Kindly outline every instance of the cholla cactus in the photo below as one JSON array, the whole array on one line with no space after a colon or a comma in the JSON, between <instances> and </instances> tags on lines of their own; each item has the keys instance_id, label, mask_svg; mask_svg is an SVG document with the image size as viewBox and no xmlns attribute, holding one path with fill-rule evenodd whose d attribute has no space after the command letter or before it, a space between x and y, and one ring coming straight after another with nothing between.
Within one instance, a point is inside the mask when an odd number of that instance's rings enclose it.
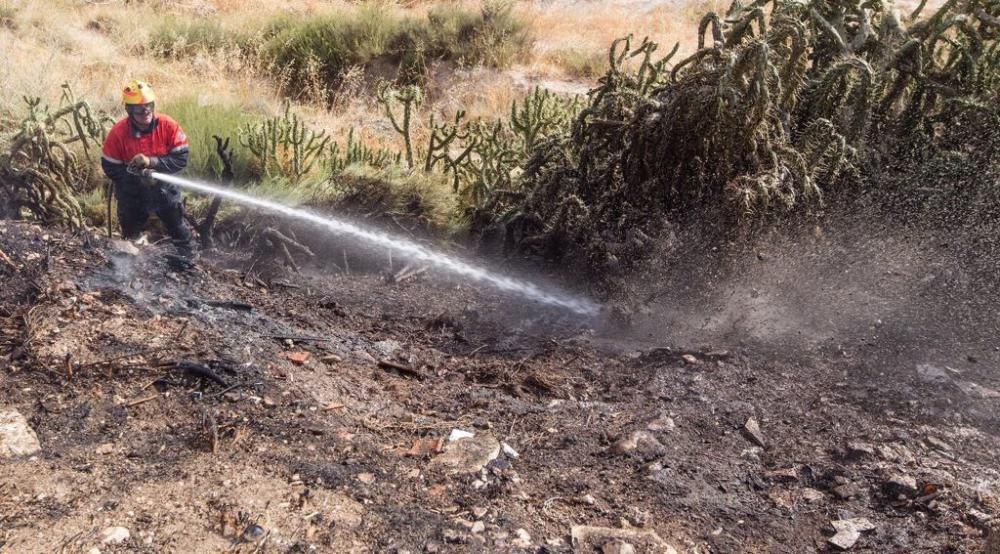
<instances>
[{"instance_id":1,"label":"cholla cactus","mask_svg":"<svg viewBox=\"0 0 1000 554\"><path fill-rule=\"evenodd\" d=\"M326 134L326 130L316 131L308 127L292 110L287 102L282 115L273 117L258 123L248 123L239 131L239 140L241 145L249 149L257 159L264 174L268 176L286 176L293 182L297 182L312 171L317 161L324 159L331 140Z\"/></svg>"},{"instance_id":2,"label":"cholla cactus","mask_svg":"<svg viewBox=\"0 0 1000 554\"><path fill-rule=\"evenodd\" d=\"M549 244L542 236L560 236L566 253L582 250L591 261L615 258L603 245L624 243L627 229L640 229L652 237L664 216L702 207L719 207L737 218L824 201L823 191L841 185L844 174L856 181L886 160L906 158L916 165L951 150L986 169L995 167L1000 138L990 123L1000 120L1000 3L986 0L948 0L927 19L919 19L923 4L907 17L898 15L887 2L758 0L746 3L735 1L725 15L707 14L698 27L698 51L668 68L672 53L658 60L656 44L644 41L634 48L632 36L617 40L609 50L609 68L571 126L534 145L520 183L527 196L509 211L520 221L534 221L534 233L519 241L523 245ZM562 200L571 196L581 203L580 217L565 218Z\"/></svg>"},{"instance_id":3,"label":"cholla cactus","mask_svg":"<svg viewBox=\"0 0 1000 554\"><path fill-rule=\"evenodd\" d=\"M8 148L0 154L0 186L7 189L3 194L16 210L27 208L37 219L51 223L61 223L75 229L85 225L83 213L75 195L84 192L96 172L92 149L98 148L113 121L108 115L95 115L87 102L77 100L68 84L64 84L60 107L53 111L38 98L24 97L29 112L19 129L10 139ZM76 142L81 144L84 161L71 148Z\"/></svg>"}]
</instances>

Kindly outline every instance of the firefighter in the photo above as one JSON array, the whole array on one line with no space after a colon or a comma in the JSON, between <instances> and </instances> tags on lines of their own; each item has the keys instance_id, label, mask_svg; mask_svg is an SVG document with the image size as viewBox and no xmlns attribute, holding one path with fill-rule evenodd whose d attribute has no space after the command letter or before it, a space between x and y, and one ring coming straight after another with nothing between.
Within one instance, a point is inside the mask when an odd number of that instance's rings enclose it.
<instances>
[{"instance_id":1,"label":"firefighter","mask_svg":"<svg viewBox=\"0 0 1000 554\"><path fill-rule=\"evenodd\" d=\"M181 192L176 185L155 181L146 170L169 174L177 173L186 167L189 157L188 139L178 123L167 115L155 112L156 94L147 82L133 80L124 89L122 97L127 116L115 124L107 135L102 152L102 169L113 183L118 205L117 211L123 238L130 240L139 237L150 214L156 214L166 229L180 256L187 261L193 260L194 252L191 231L185 220Z\"/></svg>"}]
</instances>

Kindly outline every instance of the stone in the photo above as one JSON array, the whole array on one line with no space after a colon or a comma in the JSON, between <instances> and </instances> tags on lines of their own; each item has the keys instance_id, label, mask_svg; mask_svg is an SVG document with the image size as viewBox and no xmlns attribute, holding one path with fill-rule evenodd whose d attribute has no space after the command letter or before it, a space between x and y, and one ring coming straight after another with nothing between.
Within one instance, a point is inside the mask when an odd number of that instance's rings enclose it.
<instances>
[{"instance_id":1,"label":"stone","mask_svg":"<svg viewBox=\"0 0 1000 554\"><path fill-rule=\"evenodd\" d=\"M41 449L37 436L22 414L14 409L10 411L0 411L0 459L33 455Z\"/></svg>"},{"instance_id":2,"label":"stone","mask_svg":"<svg viewBox=\"0 0 1000 554\"><path fill-rule=\"evenodd\" d=\"M768 472L765 475L767 479L773 482L786 483L791 483L798 482L799 478L798 467L793 467L791 468L781 469Z\"/></svg>"},{"instance_id":3,"label":"stone","mask_svg":"<svg viewBox=\"0 0 1000 554\"><path fill-rule=\"evenodd\" d=\"M120 256L133 257L139 256L140 252L139 248L135 244L130 241L124 240L111 240L109 243L109 249L111 254Z\"/></svg>"},{"instance_id":4,"label":"stone","mask_svg":"<svg viewBox=\"0 0 1000 554\"><path fill-rule=\"evenodd\" d=\"M109 443L103 443L97 446L94 452L99 455L105 455L113 453L115 448L113 443L107 442Z\"/></svg>"},{"instance_id":5,"label":"stone","mask_svg":"<svg viewBox=\"0 0 1000 554\"><path fill-rule=\"evenodd\" d=\"M627 543L636 550L644 552L675 552L674 548L651 530L640 530L632 528L613 528L582 525L576 525L571 527L571 539L574 552L584 552L603 551L598 549L607 544L613 542Z\"/></svg>"},{"instance_id":6,"label":"stone","mask_svg":"<svg viewBox=\"0 0 1000 554\"><path fill-rule=\"evenodd\" d=\"M946 452L950 452L953 448L951 446L940 439L933 436L929 436L924 440L929 446L935 449Z\"/></svg>"},{"instance_id":7,"label":"stone","mask_svg":"<svg viewBox=\"0 0 1000 554\"><path fill-rule=\"evenodd\" d=\"M841 550L847 550L853 547L860 538L861 534L857 529L850 528L838 531L833 536L828 539L828 542L835 547Z\"/></svg>"},{"instance_id":8,"label":"stone","mask_svg":"<svg viewBox=\"0 0 1000 554\"><path fill-rule=\"evenodd\" d=\"M831 492L837 497L843 500L848 500L857 496L861 496L862 492L859 486L853 483L847 483L833 488Z\"/></svg>"},{"instance_id":9,"label":"stone","mask_svg":"<svg viewBox=\"0 0 1000 554\"><path fill-rule=\"evenodd\" d=\"M604 545L601 549L601 554L635 554L636 551L634 546L629 543L619 540L615 540Z\"/></svg>"},{"instance_id":10,"label":"stone","mask_svg":"<svg viewBox=\"0 0 1000 554\"><path fill-rule=\"evenodd\" d=\"M875 526L871 521L866 518L854 518L850 519L831 521L831 524L835 531L834 535L828 539L829 543L841 550L847 550L853 547L860 538L862 532L874 530Z\"/></svg>"},{"instance_id":11,"label":"stone","mask_svg":"<svg viewBox=\"0 0 1000 554\"><path fill-rule=\"evenodd\" d=\"M886 481L883 486L886 492L894 498L900 495L907 496L915 496L919 491L915 478L909 475L903 474L892 474Z\"/></svg>"},{"instance_id":12,"label":"stone","mask_svg":"<svg viewBox=\"0 0 1000 554\"><path fill-rule=\"evenodd\" d=\"M860 459L873 458L875 455L875 447L868 443L857 441L847 442L846 448L848 457L854 459Z\"/></svg>"},{"instance_id":13,"label":"stone","mask_svg":"<svg viewBox=\"0 0 1000 554\"><path fill-rule=\"evenodd\" d=\"M376 478L374 474L370 473L361 473L357 475L357 480L365 484L370 484L374 482Z\"/></svg>"},{"instance_id":14,"label":"stone","mask_svg":"<svg viewBox=\"0 0 1000 554\"><path fill-rule=\"evenodd\" d=\"M752 417L749 417L741 430L746 438L761 448L766 448L766 446L763 434L756 419Z\"/></svg>"},{"instance_id":15,"label":"stone","mask_svg":"<svg viewBox=\"0 0 1000 554\"><path fill-rule=\"evenodd\" d=\"M101 531L98 538L101 544L119 544L131 538L130 531L124 527L116 526L114 527L108 527Z\"/></svg>"},{"instance_id":16,"label":"stone","mask_svg":"<svg viewBox=\"0 0 1000 554\"><path fill-rule=\"evenodd\" d=\"M522 548L529 548L532 544L532 539L529 533L523 528L520 528L515 531L516 538L511 542L515 547Z\"/></svg>"},{"instance_id":17,"label":"stone","mask_svg":"<svg viewBox=\"0 0 1000 554\"><path fill-rule=\"evenodd\" d=\"M470 529L472 533L477 534L481 533L485 531L485 523L482 521L475 521L472 525Z\"/></svg>"},{"instance_id":18,"label":"stone","mask_svg":"<svg viewBox=\"0 0 1000 554\"><path fill-rule=\"evenodd\" d=\"M670 416L663 415L647 424L646 430L657 432L668 432L675 429L675 422Z\"/></svg>"},{"instance_id":19,"label":"stone","mask_svg":"<svg viewBox=\"0 0 1000 554\"><path fill-rule=\"evenodd\" d=\"M285 352L284 357L294 364L300 366L306 364L311 357L311 353L307 351L296 351L292 352Z\"/></svg>"},{"instance_id":20,"label":"stone","mask_svg":"<svg viewBox=\"0 0 1000 554\"><path fill-rule=\"evenodd\" d=\"M645 431L633 431L633 432L615 442L611 448L612 452L619 454L627 454L637 450L644 453L648 452L653 454L666 451L663 445L652 435Z\"/></svg>"},{"instance_id":21,"label":"stone","mask_svg":"<svg viewBox=\"0 0 1000 554\"><path fill-rule=\"evenodd\" d=\"M392 339L388 339L373 343L372 347L377 355L383 358L391 358L402 346L400 342Z\"/></svg>"},{"instance_id":22,"label":"stone","mask_svg":"<svg viewBox=\"0 0 1000 554\"><path fill-rule=\"evenodd\" d=\"M989 530L994 519L994 517L979 510L969 509L966 514L968 520L976 527L983 530Z\"/></svg>"},{"instance_id":23,"label":"stone","mask_svg":"<svg viewBox=\"0 0 1000 554\"><path fill-rule=\"evenodd\" d=\"M502 442L501 444L503 452L505 455L512 459L517 459L521 456L515 449L505 442Z\"/></svg>"},{"instance_id":24,"label":"stone","mask_svg":"<svg viewBox=\"0 0 1000 554\"><path fill-rule=\"evenodd\" d=\"M491 461L499 456L501 449L500 443L490 433L480 433L473 437L462 439L447 443L442 453L431 460L430 467L443 467L451 473L476 473L480 471Z\"/></svg>"},{"instance_id":25,"label":"stone","mask_svg":"<svg viewBox=\"0 0 1000 554\"><path fill-rule=\"evenodd\" d=\"M802 489L799 494L800 494L801 498L807 502L812 503L822 501L826 496L820 491L816 489L807 487Z\"/></svg>"},{"instance_id":26,"label":"stone","mask_svg":"<svg viewBox=\"0 0 1000 554\"><path fill-rule=\"evenodd\" d=\"M942 384L950 382L951 378L947 371L940 367L929 364L917 364L916 369L919 380L925 383Z\"/></svg>"}]
</instances>

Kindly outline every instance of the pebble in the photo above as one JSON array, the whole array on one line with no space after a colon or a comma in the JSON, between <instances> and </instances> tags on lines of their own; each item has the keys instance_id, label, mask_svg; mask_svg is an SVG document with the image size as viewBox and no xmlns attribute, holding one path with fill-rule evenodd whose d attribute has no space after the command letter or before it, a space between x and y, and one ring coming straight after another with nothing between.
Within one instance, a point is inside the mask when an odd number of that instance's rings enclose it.
<instances>
[{"instance_id":1,"label":"pebble","mask_svg":"<svg viewBox=\"0 0 1000 554\"><path fill-rule=\"evenodd\" d=\"M915 496L919 491L916 480L911 476L904 474L892 474L885 483L884 487L887 493L895 497L899 495L908 496Z\"/></svg>"},{"instance_id":2,"label":"pebble","mask_svg":"<svg viewBox=\"0 0 1000 554\"><path fill-rule=\"evenodd\" d=\"M259 542L266 534L264 528L255 524L251 524L246 527L241 535L242 539L247 542Z\"/></svg>"},{"instance_id":3,"label":"pebble","mask_svg":"<svg viewBox=\"0 0 1000 554\"><path fill-rule=\"evenodd\" d=\"M800 493L803 500L810 503L822 501L824 498L824 494L820 491L816 489L812 488L803 488Z\"/></svg>"},{"instance_id":4,"label":"pebble","mask_svg":"<svg viewBox=\"0 0 1000 554\"><path fill-rule=\"evenodd\" d=\"M129 530L124 527L108 527L101 531L99 538L100 544L119 544L129 539L131 535Z\"/></svg>"},{"instance_id":5,"label":"pebble","mask_svg":"<svg viewBox=\"0 0 1000 554\"><path fill-rule=\"evenodd\" d=\"M526 548L530 547L532 543L530 534L523 528L520 528L515 531L516 539L511 542L516 547L522 548Z\"/></svg>"},{"instance_id":6,"label":"pebble","mask_svg":"<svg viewBox=\"0 0 1000 554\"><path fill-rule=\"evenodd\" d=\"M635 554L636 550L632 544L622 541L615 540L605 544L601 550L602 554Z\"/></svg>"},{"instance_id":7,"label":"pebble","mask_svg":"<svg viewBox=\"0 0 1000 554\"><path fill-rule=\"evenodd\" d=\"M0 459L9 457L22 456L29 456L36 453L40 450L40 444L36 434L22 414L15 410L0 412Z\"/></svg>"},{"instance_id":8,"label":"pebble","mask_svg":"<svg viewBox=\"0 0 1000 554\"><path fill-rule=\"evenodd\" d=\"M858 441L855 441L847 443L847 453L849 457L855 459L872 458L875 454L875 447L868 443Z\"/></svg>"},{"instance_id":9,"label":"pebble","mask_svg":"<svg viewBox=\"0 0 1000 554\"><path fill-rule=\"evenodd\" d=\"M756 419L752 417L747 420L742 429L743 434L749 440L762 448L766 448L763 434Z\"/></svg>"},{"instance_id":10,"label":"pebble","mask_svg":"<svg viewBox=\"0 0 1000 554\"><path fill-rule=\"evenodd\" d=\"M850 483L846 484L840 485L832 489L834 495L843 500L847 500L857 496L860 496L862 491L856 484Z\"/></svg>"}]
</instances>

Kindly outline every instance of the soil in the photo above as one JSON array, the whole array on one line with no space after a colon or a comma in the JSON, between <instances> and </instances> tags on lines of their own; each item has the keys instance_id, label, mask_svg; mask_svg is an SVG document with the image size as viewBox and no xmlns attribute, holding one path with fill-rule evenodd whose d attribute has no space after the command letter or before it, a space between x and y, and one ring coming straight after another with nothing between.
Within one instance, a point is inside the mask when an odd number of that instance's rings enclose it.
<instances>
[{"instance_id":1,"label":"soil","mask_svg":"<svg viewBox=\"0 0 1000 554\"><path fill-rule=\"evenodd\" d=\"M0 465L0 552L397 552L741 552L834 552L832 521L853 520L860 529L851 552L983 552L998 508L1000 359L986 327L960 341L925 332L939 313L938 328L952 326L966 312L929 307L930 315L901 309L931 289L936 252L893 237L872 238L899 255L875 258L846 233L842 242L858 246L848 265L796 251L806 239L787 240L723 270L703 269L711 251L681 261L661 282L669 291L627 327L606 320L588 320L467 285L429 271L397 284L376 273L351 274L304 268L300 275L275 266L250 269L244 252L205 255L196 271L173 273L155 245L133 253L89 232L73 235L23 222L0 222L0 248L14 264L0 263L0 410L18 410L37 435L42 448L30 457L4 459ZM128 528L129 538L102 542L111 527ZM841 286L846 267L856 272L858 286Z\"/></svg>"}]
</instances>

